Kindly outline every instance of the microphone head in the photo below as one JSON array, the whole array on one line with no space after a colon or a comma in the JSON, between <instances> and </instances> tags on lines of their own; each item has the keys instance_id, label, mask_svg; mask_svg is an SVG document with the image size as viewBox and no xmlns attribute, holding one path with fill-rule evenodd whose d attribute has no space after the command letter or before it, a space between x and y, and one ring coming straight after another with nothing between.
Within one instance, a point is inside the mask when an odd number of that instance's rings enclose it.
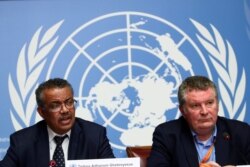
<instances>
[{"instance_id":1,"label":"microphone head","mask_svg":"<svg viewBox=\"0 0 250 167\"><path fill-rule=\"evenodd\" d=\"M49 163L49 167L55 167L56 165L56 161L55 160L51 160Z\"/></svg>"},{"instance_id":2,"label":"microphone head","mask_svg":"<svg viewBox=\"0 0 250 167\"><path fill-rule=\"evenodd\" d=\"M228 132L224 132L223 135L224 140L228 140L226 141L230 140L230 136Z\"/></svg>"}]
</instances>

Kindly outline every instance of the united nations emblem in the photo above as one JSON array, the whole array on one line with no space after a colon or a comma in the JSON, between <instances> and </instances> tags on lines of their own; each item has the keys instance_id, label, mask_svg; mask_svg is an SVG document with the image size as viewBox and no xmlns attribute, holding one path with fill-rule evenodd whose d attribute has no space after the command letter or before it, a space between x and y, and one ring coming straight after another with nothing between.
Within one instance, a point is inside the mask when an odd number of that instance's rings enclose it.
<instances>
[{"instance_id":1,"label":"united nations emblem","mask_svg":"<svg viewBox=\"0 0 250 167\"><path fill-rule=\"evenodd\" d=\"M25 69L30 66L30 72L22 70L21 74L17 73L17 83L15 87L11 73L9 79L9 90L14 110L10 111L14 127L18 129L29 125L32 121L34 113L35 100L33 91L41 74L45 64L50 63L46 75L46 79L56 76L60 76L67 79L72 83L75 90L75 97L78 101L77 110L77 116L96 122L106 127L108 131L108 135L117 157L123 156L126 145L150 145L152 141L152 134L155 127L160 123L179 117L177 98L177 90L182 79L188 76L198 74L207 76L218 84L219 91L222 95L220 103L220 114L232 118L243 120L246 112L246 103L243 98L246 84L246 78L244 68L239 71L235 54L230 42L224 40L218 30L212 25L210 30L191 18L190 22L197 29L196 40L192 39L188 34L174 24L160 17L146 13L125 11L104 15L85 23L72 32L59 47L51 62L47 62L46 56L53 47L57 40L56 33L64 21L58 22L45 33L40 41L38 37L41 33L40 29L35 33L28 47L25 44L19 55L18 68ZM26 91L19 93L17 89ZM16 106L23 106L21 110ZM34 47L38 43L40 47ZM20 123L21 119L24 124Z\"/></svg>"}]
</instances>

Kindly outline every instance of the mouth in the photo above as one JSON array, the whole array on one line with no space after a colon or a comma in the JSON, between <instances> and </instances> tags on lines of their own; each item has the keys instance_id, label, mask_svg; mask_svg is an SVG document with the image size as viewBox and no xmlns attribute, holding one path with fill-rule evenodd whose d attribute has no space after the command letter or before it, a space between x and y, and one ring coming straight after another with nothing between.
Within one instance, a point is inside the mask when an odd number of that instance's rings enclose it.
<instances>
[{"instance_id":1,"label":"mouth","mask_svg":"<svg viewBox=\"0 0 250 167\"><path fill-rule=\"evenodd\" d=\"M205 123L210 121L207 119L203 119L199 121L202 123Z\"/></svg>"},{"instance_id":2,"label":"mouth","mask_svg":"<svg viewBox=\"0 0 250 167\"><path fill-rule=\"evenodd\" d=\"M206 122L210 122L212 120L209 118L203 118L198 120L200 121L198 122L202 122L202 123Z\"/></svg>"},{"instance_id":3,"label":"mouth","mask_svg":"<svg viewBox=\"0 0 250 167\"><path fill-rule=\"evenodd\" d=\"M70 124L72 119L70 115L66 116L64 116L59 119L59 121L62 125L66 125Z\"/></svg>"}]
</instances>

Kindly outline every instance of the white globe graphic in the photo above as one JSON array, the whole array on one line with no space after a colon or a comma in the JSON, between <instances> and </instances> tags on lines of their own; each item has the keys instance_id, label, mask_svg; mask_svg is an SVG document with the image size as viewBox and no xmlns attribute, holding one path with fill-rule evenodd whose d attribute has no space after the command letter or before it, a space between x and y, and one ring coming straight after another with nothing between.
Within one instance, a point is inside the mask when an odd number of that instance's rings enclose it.
<instances>
[{"instance_id":1,"label":"white globe graphic","mask_svg":"<svg viewBox=\"0 0 250 167\"><path fill-rule=\"evenodd\" d=\"M77 115L85 119L96 122L106 127L111 144L117 157L123 157L126 146L131 145L151 145L153 129L160 123L179 117L176 91L183 78L197 73L211 76L210 71L204 57L191 38L175 25L159 17L145 13L127 11L108 14L94 19L84 24L78 28L71 34L67 38L60 47L53 58L49 67L47 78L59 76L62 76L70 81L74 88L77 101ZM194 72L193 67L194 65L198 70ZM193 53L188 55L185 53Z\"/></svg>"}]
</instances>

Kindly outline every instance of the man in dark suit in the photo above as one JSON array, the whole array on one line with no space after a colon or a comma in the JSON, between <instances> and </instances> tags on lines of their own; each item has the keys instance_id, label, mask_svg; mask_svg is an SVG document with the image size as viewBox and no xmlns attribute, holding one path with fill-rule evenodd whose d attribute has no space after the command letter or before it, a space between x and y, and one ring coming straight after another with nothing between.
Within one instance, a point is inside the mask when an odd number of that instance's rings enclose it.
<instances>
[{"instance_id":1,"label":"man in dark suit","mask_svg":"<svg viewBox=\"0 0 250 167\"><path fill-rule=\"evenodd\" d=\"M157 126L154 132L152 150L147 163L147 167L215 167L250 164L250 126L246 123L241 122L236 120L232 120L218 116L219 104L217 90L215 84L206 77L200 76L193 76L186 78L180 86L178 91L179 109L182 115L179 119L166 122Z\"/></svg>"},{"instance_id":2,"label":"man in dark suit","mask_svg":"<svg viewBox=\"0 0 250 167\"><path fill-rule=\"evenodd\" d=\"M114 158L114 156L106 134L106 129L100 125L79 118L75 118L75 107L74 92L70 83L63 79L55 78L56 79L51 79L39 85L36 91L36 98L38 106L37 110L43 120L32 126L16 132L10 136L10 146L4 158L0 163L0 167L42 167L55 166L60 165L54 160L53 155L57 146L54 140L54 136L66 136L61 145L64 154L64 160L90 159L107 158ZM63 160L62 166L65 165Z\"/></svg>"}]
</instances>

